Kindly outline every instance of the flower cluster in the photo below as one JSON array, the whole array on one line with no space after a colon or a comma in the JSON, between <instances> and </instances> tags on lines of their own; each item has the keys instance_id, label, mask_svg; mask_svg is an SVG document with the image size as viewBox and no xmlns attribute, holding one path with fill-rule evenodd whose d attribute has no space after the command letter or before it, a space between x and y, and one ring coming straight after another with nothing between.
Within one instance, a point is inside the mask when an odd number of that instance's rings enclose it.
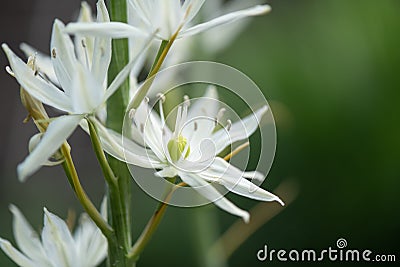
<instances>
[{"instance_id":1,"label":"flower cluster","mask_svg":"<svg viewBox=\"0 0 400 267\"><path fill-rule=\"evenodd\" d=\"M29 58L27 64L5 44L1 45L11 65L7 70L18 82L26 94L39 103L58 110L60 115L51 119L41 111L46 123L39 138L34 139L31 153L18 166L18 178L24 181L52 158L78 126L90 133L90 125L94 125L103 150L121 161L142 167L155 169L155 175L162 178L178 177L188 186L192 187L223 210L241 217L247 222L250 214L239 208L223 196L214 185L221 185L233 193L257 200L283 202L276 196L249 181L254 178L263 180L264 175L258 172L241 171L219 155L225 149L232 144L246 139L257 130L260 119L268 110L267 106L262 107L254 113L237 122L228 121L226 128L219 129L213 121L195 119L206 116L217 118L220 110L214 99L218 100L217 89L210 85L203 98L192 101L188 98L179 106L175 120L175 127L168 127L164 114L165 95L159 94L159 114L149 104L149 86L139 87L138 72L151 68L155 75L160 68L186 60L190 57L190 40L196 37L199 44L210 38L214 40L216 50L227 45L242 27L229 27L241 19L267 13L271 8L267 5L257 5L243 9L231 10L239 1L232 1L232 5L227 7L223 0L127 0L129 23L111 21L104 0L99 0L97 4L97 17L93 16L88 4L83 2L78 21L65 25L59 20L54 21L52 32L49 56L39 52L28 44L22 44L21 48ZM41 240L37 237L30 237L33 231L17 208L12 205L11 210L14 216L15 237L22 253L13 248L8 241L0 240L1 247L19 266L94 266L105 257L105 238L99 236L93 223L85 218L73 238L64 222L45 209L45 223ZM104 123L107 101L120 87L129 78L132 86L132 105L128 111L131 123L132 139L128 138L106 127ZM130 61L111 82L107 79L112 53L112 42L113 38L129 38ZM162 43L166 55L160 56L155 68L148 65L150 58L154 58L153 47ZM212 140L213 147L202 147L204 140ZM159 90L164 83L152 85ZM182 48L169 50L173 45ZM214 49L208 48L209 53L213 53ZM199 17L208 19L200 22ZM206 114L204 108L206 104L208 108ZM214 37L206 36L212 32ZM233 12L224 13L225 9ZM214 34L218 29L221 34ZM59 245L53 247L52 242Z\"/></svg>"}]
</instances>

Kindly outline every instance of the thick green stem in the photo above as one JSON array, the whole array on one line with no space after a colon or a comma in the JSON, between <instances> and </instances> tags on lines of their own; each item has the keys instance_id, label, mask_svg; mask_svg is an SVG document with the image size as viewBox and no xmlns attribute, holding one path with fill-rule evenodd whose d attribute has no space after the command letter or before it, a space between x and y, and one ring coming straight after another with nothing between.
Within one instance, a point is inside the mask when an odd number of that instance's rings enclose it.
<instances>
[{"instance_id":1,"label":"thick green stem","mask_svg":"<svg viewBox=\"0 0 400 267\"><path fill-rule=\"evenodd\" d=\"M119 161L113 157L109 157L108 161L116 180L116 186L108 186L109 208L109 222L114 229L117 240L117 244L113 245L109 245L109 254L108 262L109 266L116 266L121 267L132 266L126 257L126 255L131 245L131 178L128 170L126 164ZM123 120L126 108L129 101L129 80L126 80L107 102L107 127L118 132L122 131ZM112 57L108 73L108 82L112 82L117 75L121 70L129 61L128 39L113 40L112 47ZM111 21L127 22L127 0L110 0L108 8L110 12Z\"/></svg>"},{"instance_id":2,"label":"thick green stem","mask_svg":"<svg viewBox=\"0 0 400 267\"><path fill-rule=\"evenodd\" d=\"M128 266L126 257L127 251L127 247L129 246L130 238L125 235L129 228L127 224L126 216L123 212L125 208L121 194L120 186L117 178L112 170L101 146L101 142L94 124L90 119L87 119L92 145L108 186L108 192L109 202L111 206L111 210L112 216L110 216L110 223L119 231L115 231L116 242L109 244L109 253L113 255L116 258L109 264L112 266Z\"/></svg>"}]
</instances>

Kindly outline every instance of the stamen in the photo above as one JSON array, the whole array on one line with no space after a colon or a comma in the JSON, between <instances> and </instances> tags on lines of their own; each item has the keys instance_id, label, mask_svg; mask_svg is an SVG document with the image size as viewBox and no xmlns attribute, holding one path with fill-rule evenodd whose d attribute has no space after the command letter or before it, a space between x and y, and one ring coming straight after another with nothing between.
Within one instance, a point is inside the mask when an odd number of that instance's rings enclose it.
<instances>
[{"instance_id":1,"label":"stamen","mask_svg":"<svg viewBox=\"0 0 400 267\"><path fill-rule=\"evenodd\" d=\"M194 123L194 131L197 131L198 127L198 125L196 121Z\"/></svg>"},{"instance_id":2,"label":"stamen","mask_svg":"<svg viewBox=\"0 0 400 267\"><path fill-rule=\"evenodd\" d=\"M223 158L226 161L230 160L232 157L236 155L245 148L249 146L249 144L251 143L247 142L243 144L234 149L234 150Z\"/></svg>"},{"instance_id":3,"label":"stamen","mask_svg":"<svg viewBox=\"0 0 400 267\"><path fill-rule=\"evenodd\" d=\"M159 109L160 115L162 126L162 128L165 124L165 120L163 108L163 103L164 103L166 99L165 95L164 95L160 93L158 93L157 96L159 99Z\"/></svg>"},{"instance_id":4,"label":"stamen","mask_svg":"<svg viewBox=\"0 0 400 267\"><path fill-rule=\"evenodd\" d=\"M227 122L226 130L229 132L232 126L232 121L228 119Z\"/></svg>"},{"instance_id":5,"label":"stamen","mask_svg":"<svg viewBox=\"0 0 400 267\"><path fill-rule=\"evenodd\" d=\"M156 97L160 99L159 100L163 102L163 104L166 100L166 99L165 95L161 93L157 93Z\"/></svg>"},{"instance_id":6,"label":"stamen","mask_svg":"<svg viewBox=\"0 0 400 267\"><path fill-rule=\"evenodd\" d=\"M81 44L83 48L85 56L86 65L89 69L89 58L88 56L86 43L84 39L82 39L81 42Z\"/></svg>"},{"instance_id":7,"label":"stamen","mask_svg":"<svg viewBox=\"0 0 400 267\"><path fill-rule=\"evenodd\" d=\"M188 96L189 95L184 95L183 100L184 98L184 106L185 104L188 108L190 105L190 100Z\"/></svg>"},{"instance_id":8,"label":"stamen","mask_svg":"<svg viewBox=\"0 0 400 267\"><path fill-rule=\"evenodd\" d=\"M147 104L148 104L150 100L149 101L149 97L146 96L146 98L145 96L143 101Z\"/></svg>"},{"instance_id":9,"label":"stamen","mask_svg":"<svg viewBox=\"0 0 400 267\"><path fill-rule=\"evenodd\" d=\"M130 109L129 114L128 115L130 119L134 119L135 113L136 113L136 109L132 109L134 108Z\"/></svg>"},{"instance_id":10,"label":"stamen","mask_svg":"<svg viewBox=\"0 0 400 267\"><path fill-rule=\"evenodd\" d=\"M52 52L52 56L55 60L56 56L56 50L57 49L53 48L51 54Z\"/></svg>"}]
</instances>

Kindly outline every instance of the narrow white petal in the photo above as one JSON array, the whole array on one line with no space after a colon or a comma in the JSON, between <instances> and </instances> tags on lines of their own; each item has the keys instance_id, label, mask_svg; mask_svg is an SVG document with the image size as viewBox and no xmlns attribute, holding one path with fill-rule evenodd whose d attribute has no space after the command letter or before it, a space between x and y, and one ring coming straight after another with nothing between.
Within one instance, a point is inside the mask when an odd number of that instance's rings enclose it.
<instances>
[{"instance_id":1,"label":"narrow white petal","mask_svg":"<svg viewBox=\"0 0 400 267\"><path fill-rule=\"evenodd\" d=\"M125 23L117 22L90 23L81 23L70 23L65 27L65 32L72 34L79 34L95 36L99 36L115 38L127 38L133 36L143 37L144 36L148 36L149 34L136 27L129 25Z\"/></svg>"},{"instance_id":2,"label":"narrow white petal","mask_svg":"<svg viewBox=\"0 0 400 267\"><path fill-rule=\"evenodd\" d=\"M79 114L90 114L96 110L102 103L104 98L104 94L103 85L97 81L89 71L89 70L82 66L83 65L79 63L75 65L75 70L73 76L73 81L71 95L73 109L74 113Z\"/></svg>"},{"instance_id":3,"label":"narrow white petal","mask_svg":"<svg viewBox=\"0 0 400 267\"><path fill-rule=\"evenodd\" d=\"M34 150L23 162L19 164L17 169L19 178L21 181L25 181L27 177L37 171L59 148L66 139L70 136L77 126L82 118L81 116L71 116L67 115L65 116L61 116L51 122L41 141Z\"/></svg>"},{"instance_id":4,"label":"narrow white petal","mask_svg":"<svg viewBox=\"0 0 400 267\"><path fill-rule=\"evenodd\" d=\"M212 164L209 169L201 173L202 177L208 176L218 180L223 185L229 190L239 195L253 199L263 201L276 201L283 205L284 204L280 198L273 194L261 188L244 178L244 172L235 167L227 162L221 158L216 158Z\"/></svg>"},{"instance_id":5,"label":"narrow white petal","mask_svg":"<svg viewBox=\"0 0 400 267\"><path fill-rule=\"evenodd\" d=\"M100 230L93 222L88 215L84 213L80 216L79 221L79 226L75 232L74 237L75 244L78 254L80 266L97 266L100 262L104 260L107 254L107 240L103 235Z\"/></svg>"},{"instance_id":6,"label":"narrow white petal","mask_svg":"<svg viewBox=\"0 0 400 267\"><path fill-rule=\"evenodd\" d=\"M111 59L111 44L112 38L108 37L96 36L95 41L93 55L93 59L91 71L98 81L105 81L106 77L107 77L107 73ZM104 0L100 0L97 4L97 22L109 22L110 18L107 9L105 5Z\"/></svg>"},{"instance_id":7,"label":"narrow white petal","mask_svg":"<svg viewBox=\"0 0 400 267\"><path fill-rule=\"evenodd\" d=\"M12 259L15 263L22 267L38 267L35 263L20 252L12 246L10 242L1 238L0 239L0 247L8 257Z\"/></svg>"},{"instance_id":8,"label":"narrow white petal","mask_svg":"<svg viewBox=\"0 0 400 267\"><path fill-rule=\"evenodd\" d=\"M10 210L13 215L13 231L15 240L20 250L31 259L35 261L35 262L39 262L46 263L47 259L45 253L38 235L33 229L26 219L17 207L13 205L10 205ZM49 264L45 265L48 266Z\"/></svg>"},{"instance_id":9,"label":"narrow white petal","mask_svg":"<svg viewBox=\"0 0 400 267\"><path fill-rule=\"evenodd\" d=\"M68 99L65 94L53 85L43 80L41 77L35 76L34 71L29 67L18 57L14 53L6 44L3 44L2 47L6 54L10 63L10 65L14 73L17 80L20 84L28 93L41 102L48 105L64 111L70 111L71 107Z\"/></svg>"},{"instance_id":10,"label":"narrow white petal","mask_svg":"<svg viewBox=\"0 0 400 267\"><path fill-rule=\"evenodd\" d=\"M217 154L221 152L224 148L233 143L242 140L246 139L254 133L258 127L260 121L263 115L267 112L268 108L267 106L263 106L262 108L258 109L255 113L248 116L232 124L232 125L229 131L222 129L218 131L212 135L212 140L215 142Z\"/></svg>"},{"instance_id":11,"label":"narrow white petal","mask_svg":"<svg viewBox=\"0 0 400 267\"><path fill-rule=\"evenodd\" d=\"M190 138L190 142L191 156L196 159L206 151L200 151L200 145L202 141L210 137L215 126L215 121L213 120L216 116L218 111L219 104L218 99L218 94L215 86L209 86L205 94L201 97L191 102L193 102L190 106L188 112L187 123L184 127L182 133L186 138Z\"/></svg>"},{"instance_id":12,"label":"narrow white petal","mask_svg":"<svg viewBox=\"0 0 400 267\"><path fill-rule=\"evenodd\" d=\"M94 38L90 36L80 35L76 35L74 38L75 50L77 57L81 63L86 63L87 62L91 63L94 47ZM81 2L81 7L77 21L80 22L93 22L92 10L91 9L90 5L86 2Z\"/></svg>"},{"instance_id":13,"label":"narrow white petal","mask_svg":"<svg viewBox=\"0 0 400 267\"><path fill-rule=\"evenodd\" d=\"M54 22L53 27L51 41L51 59L53 63L54 70L63 90L69 96L72 84L72 76L74 72L77 61L74 50L74 45L71 39L68 35L63 32L65 26L62 22L56 19Z\"/></svg>"},{"instance_id":14,"label":"narrow white petal","mask_svg":"<svg viewBox=\"0 0 400 267\"><path fill-rule=\"evenodd\" d=\"M247 178L247 179L256 181L261 182L265 179L265 175L264 174L257 171L247 171L249 172L244 172L243 177Z\"/></svg>"},{"instance_id":15,"label":"narrow white petal","mask_svg":"<svg viewBox=\"0 0 400 267\"><path fill-rule=\"evenodd\" d=\"M147 39L139 53L132 59L129 62L118 74L114 79L106 91L104 100L107 100L110 96L114 94L115 92L125 80L129 75L133 68L137 65L138 61L141 57L140 56L145 53L145 52L151 44L153 40L153 36Z\"/></svg>"},{"instance_id":16,"label":"narrow white petal","mask_svg":"<svg viewBox=\"0 0 400 267\"><path fill-rule=\"evenodd\" d=\"M189 23L197 14L205 2L205 0L189 0L185 1L182 7L182 9L187 13L183 15L186 16L185 21L185 23Z\"/></svg>"},{"instance_id":17,"label":"narrow white petal","mask_svg":"<svg viewBox=\"0 0 400 267\"><path fill-rule=\"evenodd\" d=\"M106 194L103 198L103 199L101 203L100 212L103 218L107 220L108 219L107 202L108 201L107 198Z\"/></svg>"},{"instance_id":18,"label":"narrow white petal","mask_svg":"<svg viewBox=\"0 0 400 267\"><path fill-rule=\"evenodd\" d=\"M33 47L25 43L20 43L20 48L24 53L27 57L35 55L36 59L35 63L40 73L42 73L48 77L45 78L47 78L53 83L59 86L59 82L55 73L51 59L49 56L39 51Z\"/></svg>"},{"instance_id":19,"label":"narrow white petal","mask_svg":"<svg viewBox=\"0 0 400 267\"><path fill-rule=\"evenodd\" d=\"M106 128L99 122L95 120L95 125L99 135L104 151L116 158L126 163L136 165L145 168L160 168L164 166L157 158L152 151L148 150L141 146L127 139L122 137L122 135L110 129ZM82 120L81 127L87 132L89 132L87 122Z\"/></svg>"},{"instance_id":20,"label":"narrow white petal","mask_svg":"<svg viewBox=\"0 0 400 267\"><path fill-rule=\"evenodd\" d=\"M231 202L224 197L221 193L210 184L197 175L181 172L179 174L182 180L183 181L192 187L203 196L207 199L211 201L220 208L232 214L243 218L246 223L249 221L250 216L248 212L239 208Z\"/></svg>"},{"instance_id":21,"label":"narrow white petal","mask_svg":"<svg viewBox=\"0 0 400 267\"><path fill-rule=\"evenodd\" d=\"M54 266L65 267L78 266L76 265L77 257L77 253L72 236L65 222L57 216L51 213L44 207L44 227L42 233L42 240L44 248L50 258L49 260L53 263Z\"/></svg>"},{"instance_id":22,"label":"narrow white petal","mask_svg":"<svg viewBox=\"0 0 400 267\"><path fill-rule=\"evenodd\" d=\"M207 22L199 24L185 30L181 31L179 37L184 37L191 36L215 27L233 22L243 18L265 14L271 10L270 6L266 5L258 5L258 6L230 13L211 20Z\"/></svg>"}]
</instances>

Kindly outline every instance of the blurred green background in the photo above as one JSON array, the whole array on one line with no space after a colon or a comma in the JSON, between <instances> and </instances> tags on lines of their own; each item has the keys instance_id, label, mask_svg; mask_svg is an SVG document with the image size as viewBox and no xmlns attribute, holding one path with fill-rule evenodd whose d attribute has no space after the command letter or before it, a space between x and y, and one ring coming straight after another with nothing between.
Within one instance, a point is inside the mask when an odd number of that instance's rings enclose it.
<instances>
[{"instance_id":1,"label":"blurred green background","mask_svg":"<svg viewBox=\"0 0 400 267\"><path fill-rule=\"evenodd\" d=\"M400 2L395 0L374 1L370 0L301 1L282 0L270 2L273 8L272 14L254 19L247 29L217 60L237 68L253 78L270 102L276 119L278 138L276 158L264 187L271 189L286 180L296 181L300 193L295 201L250 237L229 259L229 266L263 266L271 263L258 261L255 254L266 244L273 249L323 249L336 246L337 238L346 238L349 248L370 249L375 253L395 255L400 259L397 241L400 235L400 219L398 206L400 198L400 138L400 67ZM17 181L15 167L26 155L28 138L34 131L33 125L22 125L24 112L19 102L17 85L3 72L1 76L1 131L0 222L0 236L13 241L8 203L14 203L20 207L34 227L39 230L42 224L42 206L46 207L60 216L66 217L68 208L81 210L60 168L44 168L22 185ZM196 236L207 236L211 231L225 231L237 219L224 212L205 207L195 209L169 208L163 223L140 259L139 266L202 266L204 262L203 249L196 241ZM27 41L47 52L52 20L57 16L68 22L80 1L56 1L13 1L14 5L1 10L1 40L16 48L21 41ZM92 153L89 140L79 131L71 139L73 151L84 185L96 203L100 202L104 190L99 169ZM136 236L157 203L134 186L135 230ZM208 224L197 217L199 212L217 214L220 229L211 223L205 232L199 232L198 224ZM251 209L257 202L234 196L230 196L238 205ZM13 266L6 256L0 251L0 266ZM273 261L274 266L299 266L303 264ZM6 63L4 54L0 58L2 70ZM326 261L322 264L333 266L341 263Z\"/></svg>"}]
</instances>

